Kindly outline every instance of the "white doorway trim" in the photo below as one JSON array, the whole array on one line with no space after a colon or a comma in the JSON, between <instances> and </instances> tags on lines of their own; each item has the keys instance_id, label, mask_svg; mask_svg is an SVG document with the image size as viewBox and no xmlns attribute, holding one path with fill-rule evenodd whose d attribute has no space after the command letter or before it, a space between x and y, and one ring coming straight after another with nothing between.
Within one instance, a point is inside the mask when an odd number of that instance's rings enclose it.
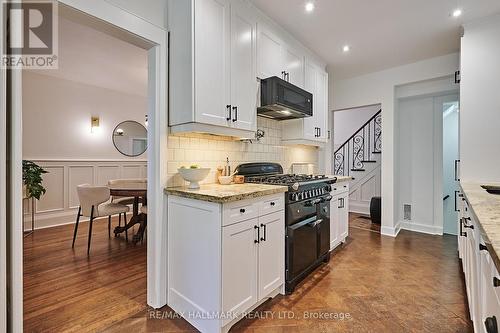
<instances>
[{"instance_id":1,"label":"white doorway trim","mask_svg":"<svg viewBox=\"0 0 500 333\"><path fill-rule=\"evenodd\" d=\"M7 265L6 261L7 257L7 246L6 242L7 240L6 233L7 229L6 216L6 199L7 195L6 182L6 166L7 161L6 150L7 145L6 128L6 70L0 67L0 132L2 136L0 139L1 144L0 147L0 332L7 332ZM0 39L5 38L5 33L3 25L0 29L2 35ZM0 6L0 18L4 18L3 6ZM0 43L0 54L4 54L3 49L5 43Z\"/></svg>"},{"instance_id":2,"label":"white doorway trim","mask_svg":"<svg viewBox=\"0 0 500 333\"><path fill-rule=\"evenodd\" d=\"M166 174L167 106L166 102L167 90L167 31L110 3L100 0L60 0L59 2L112 25L136 36L150 42L151 47L148 51L148 117L149 121L148 132L148 229L147 252L147 304L157 309L167 303L166 209L164 202L163 188L166 183ZM11 327L13 332L22 332L23 322L22 294L23 268L22 206L21 199L13 201L11 222L13 226L11 230L15 229L11 235L12 245L11 253L14 259L11 279L14 283L12 293L16 302L11 305L13 314ZM11 176L10 182L13 186L9 195L13 198L21 198L22 188L21 174L22 152L22 96L21 73L17 71L14 76L12 118L12 131L13 135L11 139L12 157L11 166L17 166Z\"/></svg>"}]
</instances>

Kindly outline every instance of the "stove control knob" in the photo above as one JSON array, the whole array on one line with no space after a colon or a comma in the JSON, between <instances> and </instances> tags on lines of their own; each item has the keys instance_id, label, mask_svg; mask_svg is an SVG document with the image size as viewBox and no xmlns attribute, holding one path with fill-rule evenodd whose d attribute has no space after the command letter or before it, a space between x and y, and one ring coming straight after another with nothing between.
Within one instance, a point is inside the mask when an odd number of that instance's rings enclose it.
<instances>
[{"instance_id":1,"label":"stove control knob","mask_svg":"<svg viewBox=\"0 0 500 333\"><path fill-rule=\"evenodd\" d=\"M301 191L299 194L298 192L296 197L297 201L299 201L303 199L303 194Z\"/></svg>"},{"instance_id":2,"label":"stove control knob","mask_svg":"<svg viewBox=\"0 0 500 333\"><path fill-rule=\"evenodd\" d=\"M290 200L292 201L296 201L297 199L297 194L295 193L291 193L290 196Z\"/></svg>"}]
</instances>

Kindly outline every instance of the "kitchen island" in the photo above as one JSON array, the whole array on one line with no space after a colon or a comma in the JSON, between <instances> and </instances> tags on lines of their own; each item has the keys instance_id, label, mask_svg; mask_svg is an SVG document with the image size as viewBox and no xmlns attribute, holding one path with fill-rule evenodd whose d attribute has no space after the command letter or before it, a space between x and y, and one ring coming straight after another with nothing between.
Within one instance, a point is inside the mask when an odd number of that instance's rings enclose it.
<instances>
[{"instance_id":1,"label":"kitchen island","mask_svg":"<svg viewBox=\"0 0 500 333\"><path fill-rule=\"evenodd\" d=\"M458 227L459 231L458 242L459 257L461 258L471 318L476 332L497 332L500 318L500 262L499 258L500 250L500 195L491 194L481 187L482 184L460 181L461 191L457 198L458 218Z\"/></svg>"},{"instance_id":2,"label":"kitchen island","mask_svg":"<svg viewBox=\"0 0 500 333\"><path fill-rule=\"evenodd\" d=\"M268 299L280 293L284 294L285 232L284 193L289 189L285 186L254 184L223 185L211 184L202 186L198 191L181 187L165 188L168 202L168 305L201 332L226 332L247 313L251 311Z\"/></svg>"}]
</instances>

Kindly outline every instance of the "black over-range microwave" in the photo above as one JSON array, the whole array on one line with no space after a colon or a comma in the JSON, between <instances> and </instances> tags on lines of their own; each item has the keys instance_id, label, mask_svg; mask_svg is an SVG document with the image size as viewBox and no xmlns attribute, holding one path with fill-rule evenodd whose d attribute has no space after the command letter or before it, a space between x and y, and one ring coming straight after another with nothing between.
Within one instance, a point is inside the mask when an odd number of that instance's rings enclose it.
<instances>
[{"instance_id":1,"label":"black over-range microwave","mask_svg":"<svg viewBox=\"0 0 500 333\"><path fill-rule=\"evenodd\" d=\"M261 105L257 110L257 115L265 117L280 120L282 120L309 117L313 115L313 95L305 90L290 83L276 76L274 76L261 80Z\"/></svg>"}]
</instances>

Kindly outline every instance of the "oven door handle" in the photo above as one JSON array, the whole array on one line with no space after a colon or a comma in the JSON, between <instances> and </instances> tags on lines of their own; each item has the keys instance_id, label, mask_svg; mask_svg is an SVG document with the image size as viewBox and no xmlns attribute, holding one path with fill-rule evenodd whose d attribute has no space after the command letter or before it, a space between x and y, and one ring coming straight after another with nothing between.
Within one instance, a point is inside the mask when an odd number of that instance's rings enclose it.
<instances>
[{"instance_id":1,"label":"oven door handle","mask_svg":"<svg viewBox=\"0 0 500 333\"><path fill-rule=\"evenodd\" d=\"M317 226L318 225L324 221L321 219L319 219L315 221L308 224L307 225L313 228Z\"/></svg>"},{"instance_id":2,"label":"oven door handle","mask_svg":"<svg viewBox=\"0 0 500 333\"><path fill-rule=\"evenodd\" d=\"M313 223L315 223L317 219L316 216L312 216L314 217L311 217L302 221L292 225L289 227L290 229L295 230L303 226Z\"/></svg>"}]
</instances>

